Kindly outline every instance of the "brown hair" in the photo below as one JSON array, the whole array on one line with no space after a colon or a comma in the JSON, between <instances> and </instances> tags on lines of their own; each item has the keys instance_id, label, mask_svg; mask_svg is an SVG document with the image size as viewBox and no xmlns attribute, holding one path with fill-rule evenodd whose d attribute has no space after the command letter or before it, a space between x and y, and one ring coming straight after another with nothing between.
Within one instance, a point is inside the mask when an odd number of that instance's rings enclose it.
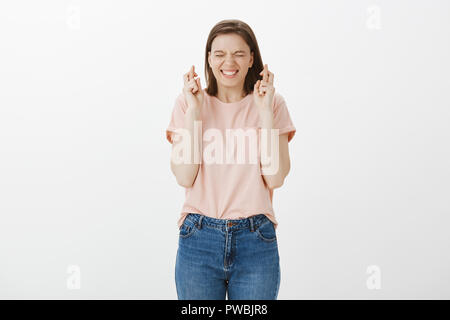
<instances>
[{"instance_id":1,"label":"brown hair","mask_svg":"<svg viewBox=\"0 0 450 320\"><path fill-rule=\"evenodd\" d=\"M245 41L250 48L250 53L253 52L253 62L252 67L248 69L244 84L244 91L248 94L253 92L254 85L258 79L263 79L259 74L263 69L263 65L257 41L252 29L243 21L235 19L226 19L228 20L223 20L217 23L211 30L207 40L205 54L205 77L207 86L206 91L211 96L217 96L218 90L217 81L209 64L208 59L208 54L211 50L212 43L217 35L234 33L240 35Z\"/></svg>"}]
</instances>

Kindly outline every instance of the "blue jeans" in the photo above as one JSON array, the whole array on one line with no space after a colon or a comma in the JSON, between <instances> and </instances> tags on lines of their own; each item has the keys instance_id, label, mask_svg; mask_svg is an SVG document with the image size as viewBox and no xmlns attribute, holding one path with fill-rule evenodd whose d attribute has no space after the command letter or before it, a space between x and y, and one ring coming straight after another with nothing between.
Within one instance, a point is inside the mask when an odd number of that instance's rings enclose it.
<instances>
[{"instance_id":1,"label":"blue jeans","mask_svg":"<svg viewBox=\"0 0 450 320\"><path fill-rule=\"evenodd\" d=\"M218 219L195 213L189 213L179 231L179 239L175 269L175 278L178 300L192 299L203 300L225 300L226 294L229 300L249 299L247 300L277 300L280 283L280 271L279 256L276 233L273 223L262 213L245 219L236 219L232 220Z\"/></svg>"}]
</instances>

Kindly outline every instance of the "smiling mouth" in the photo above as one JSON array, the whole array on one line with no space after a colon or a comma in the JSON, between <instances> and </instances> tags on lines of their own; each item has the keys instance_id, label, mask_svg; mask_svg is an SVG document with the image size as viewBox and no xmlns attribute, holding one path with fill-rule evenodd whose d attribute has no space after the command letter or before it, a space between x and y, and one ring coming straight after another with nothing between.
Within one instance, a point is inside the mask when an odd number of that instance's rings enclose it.
<instances>
[{"instance_id":1,"label":"smiling mouth","mask_svg":"<svg viewBox=\"0 0 450 320\"><path fill-rule=\"evenodd\" d=\"M236 75L239 71L240 70L235 70L234 72L228 71L220 70L223 76L224 75L226 77L232 77Z\"/></svg>"}]
</instances>

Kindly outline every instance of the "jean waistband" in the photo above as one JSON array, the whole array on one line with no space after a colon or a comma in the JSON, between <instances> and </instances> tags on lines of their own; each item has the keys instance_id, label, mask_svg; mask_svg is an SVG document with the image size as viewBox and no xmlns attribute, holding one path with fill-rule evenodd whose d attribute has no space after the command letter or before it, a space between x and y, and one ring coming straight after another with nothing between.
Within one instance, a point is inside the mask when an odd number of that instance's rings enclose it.
<instances>
[{"instance_id":1,"label":"jean waistband","mask_svg":"<svg viewBox=\"0 0 450 320\"><path fill-rule=\"evenodd\" d=\"M263 214L259 214L242 219L219 219L206 216L202 214L196 213L187 213L189 214L185 217L197 226L197 228L201 228L205 224L213 227L220 228L236 229L249 228L252 232L260 225L264 222L268 220L270 221L267 216Z\"/></svg>"}]
</instances>

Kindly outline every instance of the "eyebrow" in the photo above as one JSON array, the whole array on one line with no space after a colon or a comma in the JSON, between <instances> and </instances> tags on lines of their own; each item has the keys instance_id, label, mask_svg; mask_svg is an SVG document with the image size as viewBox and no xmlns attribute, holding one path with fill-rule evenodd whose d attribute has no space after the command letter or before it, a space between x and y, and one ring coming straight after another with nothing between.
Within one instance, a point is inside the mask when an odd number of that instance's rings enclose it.
<instances>
[{"instance_id":1,"label":"eyebrow","mask_svg":"<svg viewBox=\"0 0 450 320\"><path fill-rule=\"evenodd\" d=\"M239 53L237 52L241 53L245 53L245 51L243 50L237 50L233 53ZM214 50L214 53L221 52L223 53L225 51L219 50Z\"/></svg>"}]
</instances>

